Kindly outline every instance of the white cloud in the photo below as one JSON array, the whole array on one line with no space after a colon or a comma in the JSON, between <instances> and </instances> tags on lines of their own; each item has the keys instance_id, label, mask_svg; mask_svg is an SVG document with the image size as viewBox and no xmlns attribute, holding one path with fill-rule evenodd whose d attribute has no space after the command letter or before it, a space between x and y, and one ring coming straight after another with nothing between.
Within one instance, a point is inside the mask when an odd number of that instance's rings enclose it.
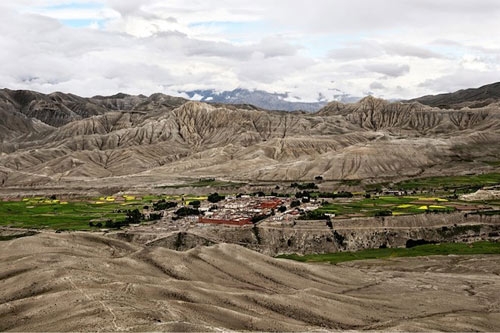
<instances>
[{"instance_id":1,"label":"white cloud","mask_svg":"<svg viewBox=\"0 0 500 333\"><path fill-rule=\"evenodd\" d=\"M385 86L379 82L372 82L369 87L370 89L375 90L380 90L385 89Z\"/></svg>"},{"instance_id":2,"label":"white cloud","mask_svg":"<svg viewBox=\"0 0 500 333\"><path fill-rule=\"evenodd\" d=\"M365 68L370 71L373 72L385 75L391 77L397 77L402 76L408 73L410 69L409 65L404 64L400 65L389 63L374 63L372 64L366 65Z\"/></svg>"},{"instance_id":3,"label":"white cloud","mask_svg":"<svg viewBox=\"0 0 500 333\"><path fill-rule=\"evenodd\" d=\"M319 92L330 98L341 91L356 95L371 91L388 98L406 98L480 85L498 80L500 68L500 36L494 32L500 29L500 2L491 0L411 0L392 1L384 0L316 0L310 3L299 0L244 0L145 1L127 0L19 0L0 4L0 60L4 65L0 71L0 85L9 88L30 89L48 92L60 90L83 95L113 94L119 91L134 93L174 92L179 90L204 89L228 90L238 87L290 93L305 100L316 100ZM88 20L87 28L76 28L66 25L70 20Z\"/></svg>"}]
</instances>

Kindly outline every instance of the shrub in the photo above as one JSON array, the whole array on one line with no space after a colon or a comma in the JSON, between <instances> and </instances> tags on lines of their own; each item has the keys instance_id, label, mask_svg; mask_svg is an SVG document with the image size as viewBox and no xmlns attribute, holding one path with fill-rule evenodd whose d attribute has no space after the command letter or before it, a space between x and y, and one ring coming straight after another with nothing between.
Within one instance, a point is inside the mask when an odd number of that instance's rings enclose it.
<instances>
[{"instance_id":1,"label":"shrub","mask_svg":"<svg viewBox=\"0 0 500 333\"><path fill-rule=\"evenodd\" d=\"M293 188L298 188L299 190L314 189L318 189L318 186L314 183L292 183L291 186Z\"/></svg>"},{"instance_id":2,"label":"shrub","mask_svg":"<svg viewBox=\"0 0 500 333\"><path fill-rule=\"evenodd\" d=\"M207 200L212 203L216 203L225 199L225 196L222 196L217 193L214 193L209 195Z\"/></svg>"},{"instance_id":3,"label":"shrub","mask_svg":"<svg viewBox=\"0 0 500 333\"><path fill-rule=\"evenodd\" d=\"M180 207L175 213L178 217L182 217L192 215L200 215L200 211L198 209L194 208L184 207Z\"/></svg>"},{"instance_id":4,"label":"shrub","mask_svg":"<svg viewBox=\"0 0 500 333\"><path fill-rule=\"evenodd\" d=\"M141 222L141 221L144 217L137 208L133 210L127 210L126 217L126 222L132 224L137 224Z\"/></svg>"},{"instance_id":5,"label":"shrub","mask_svg":"<svg viewBox=\"0 0 500 333\"><path fill-rule=\"evenodd\" d=\"M193 206L194 207L199 207L201 204L200 200L194 200L190 202L189 205Z\"/></svg>"},{"instance_id":6,"label":"shrub","mask_svg":"<svg viewBox=\"0 0 500 333\"><path fill-rule=\"evenodd\" d=\"M376 212L375 212L374 216L377 217L392 216L392 211L388 210L381 210Z\"/></svg>"},{"instance_id":7,"label":"shrub","mask_svg":"<svg viewBox=\"0 0 500 333\"><path fill-rule=\"evenodd\" d=\"M149 215L149 219L150 221L159 220L162 218L162 214L158 213L152 213Z\"/></svg>"},{"instance_id":8,"label":"shrub","mask_svg":"<svg viewBox=\"0 0 500 333\"><path fill-rule=\"evenodd\" d=\"M177 205L177 203L175 202L168 201L170 202L168 202L164 199L162 199L155 203L153 203L153 210L155 211L166 210L171 208L175 208Z\"/></svg>"}]
</instances>

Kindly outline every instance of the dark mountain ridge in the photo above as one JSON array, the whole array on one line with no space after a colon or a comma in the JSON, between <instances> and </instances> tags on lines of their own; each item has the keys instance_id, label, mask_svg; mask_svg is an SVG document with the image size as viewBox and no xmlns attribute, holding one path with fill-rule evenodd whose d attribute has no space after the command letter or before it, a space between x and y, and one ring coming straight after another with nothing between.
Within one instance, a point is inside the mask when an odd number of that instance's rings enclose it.
<instances>
[{"instance_id":1,"label":"dark mountain ridge","mask_svg":"<svg viewBox=\"0 0 500 333\"><path fill-rule=\"evenodd\" d=\"M449 109L466 107L475 108L483 107L500 100L500 82L490 84L477 88L465 89L455 92L436 95L429 95L410 100L411 101L415 101L427 105L442 108Z\"/></svg>"}]
</instances>

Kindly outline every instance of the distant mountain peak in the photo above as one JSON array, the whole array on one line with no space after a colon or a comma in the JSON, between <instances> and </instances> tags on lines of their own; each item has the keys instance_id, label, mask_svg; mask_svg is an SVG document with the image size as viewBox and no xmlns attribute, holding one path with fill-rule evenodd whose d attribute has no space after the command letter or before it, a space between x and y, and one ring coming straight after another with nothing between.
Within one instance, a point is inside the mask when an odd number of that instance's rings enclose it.
<instances>
[{"instance_id":1,"label":"distant mountain peak","mask_svg":"<svg viewBox=\"0 0 500 333\"><path fill-rule=\"evenodd\" d=\"M204 102L208 102L230 104L250 104L264 109L273 110L296 111L304 111L313 112L317 111L326 105L328 101L324 95L319 92L317 101L311 102L305 102L298 96L292 95L288 92L282 93L274 92L272 93L256 89L252 90L241 88L237 88L231 91L218 91L213 89L185 91L180 91L180 93L185 93L192 100Z\"/></svg>"}]
</instances>

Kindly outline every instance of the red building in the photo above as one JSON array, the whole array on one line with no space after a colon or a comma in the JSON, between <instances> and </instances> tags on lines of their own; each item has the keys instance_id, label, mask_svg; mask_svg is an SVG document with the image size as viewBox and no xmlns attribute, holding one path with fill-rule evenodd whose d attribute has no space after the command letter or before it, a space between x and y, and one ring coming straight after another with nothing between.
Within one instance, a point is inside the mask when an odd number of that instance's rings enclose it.
<instances>
[{"instance_id":1,"label":"red building","mask_svg":"<svg viewBox=\"0 0 500 333\"><path fill-rule=\"evenodd\" d=\"M259 205L261 209L275 209L280 205L282 204L282 200L277 198L269 200L265 201L264 201Z\"/></svg>"}]
</instances>

